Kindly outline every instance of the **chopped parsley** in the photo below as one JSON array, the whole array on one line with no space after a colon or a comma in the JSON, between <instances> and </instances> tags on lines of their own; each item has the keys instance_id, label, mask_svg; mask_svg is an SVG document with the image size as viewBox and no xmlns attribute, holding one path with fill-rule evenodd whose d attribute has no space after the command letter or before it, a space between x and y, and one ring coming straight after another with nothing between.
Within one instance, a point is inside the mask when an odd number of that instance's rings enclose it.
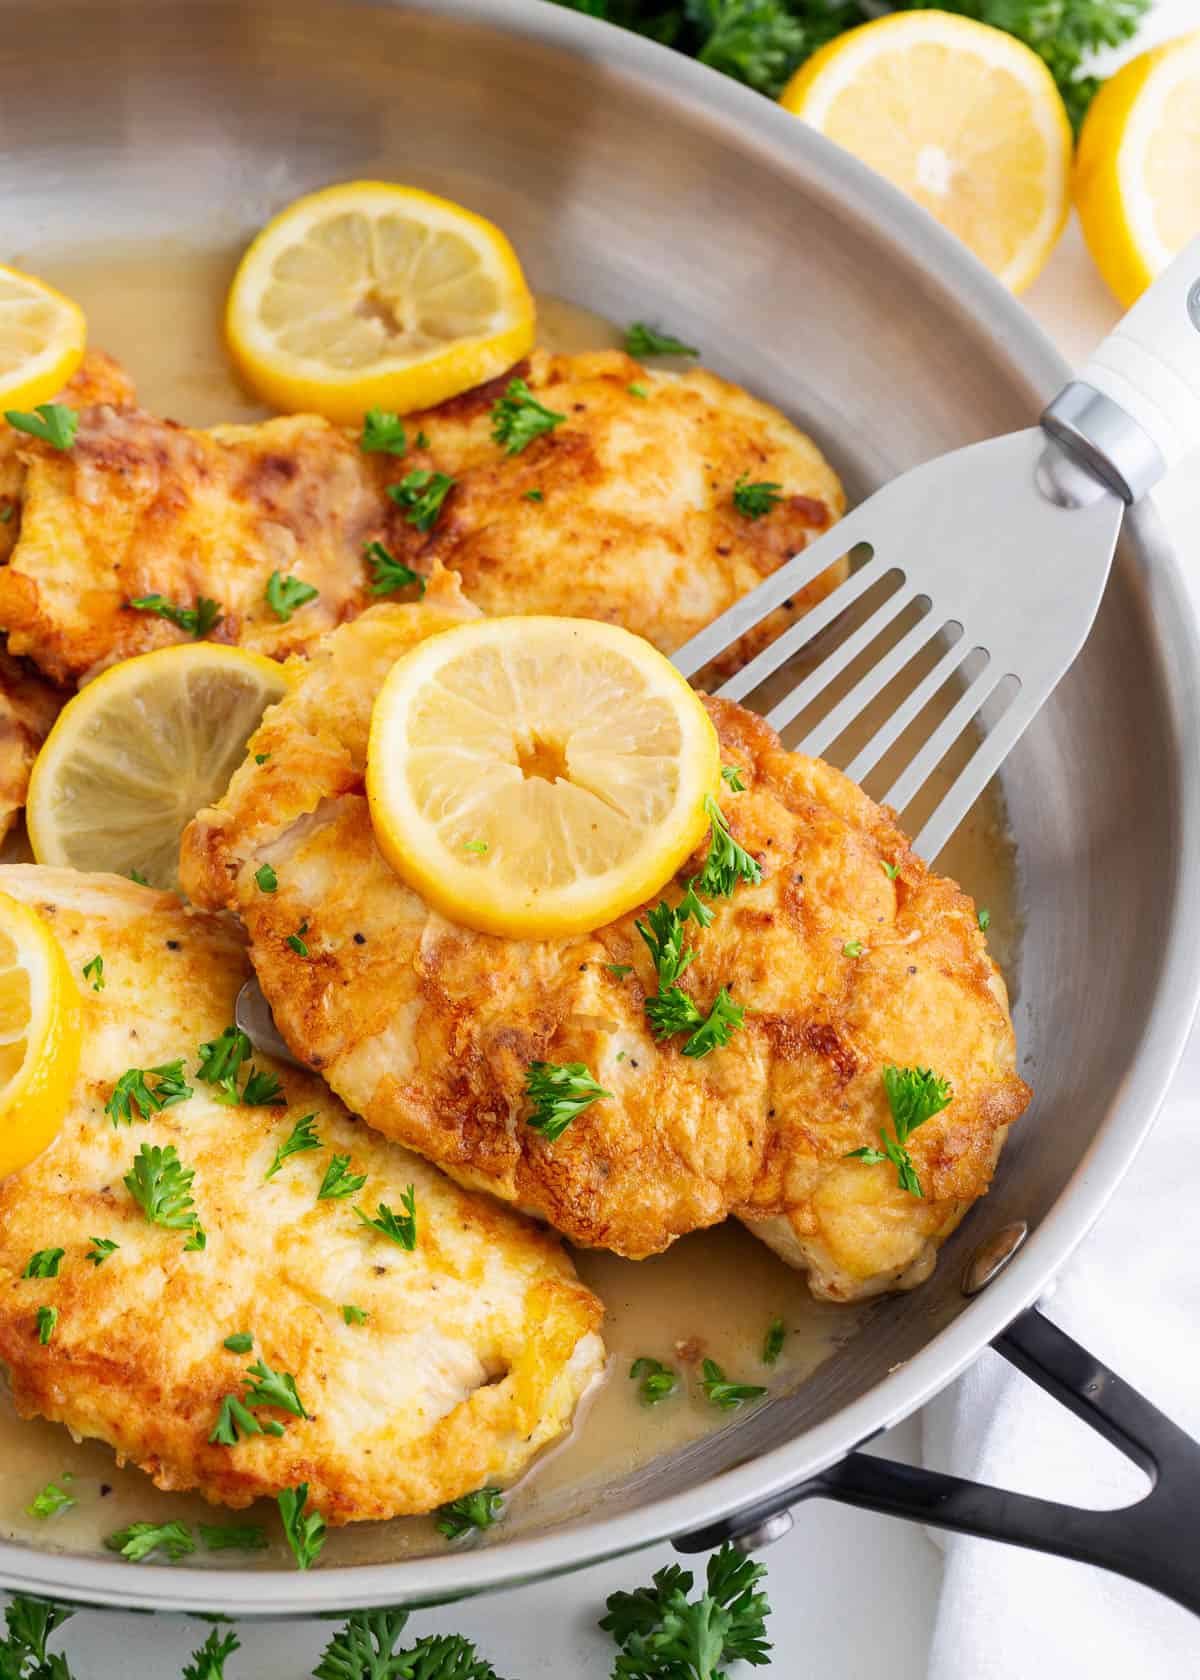
<instances>
[{"instance_id":1,"label":"chopped parsley","mask_svg":"<svg viewBox=\"0 0 1200 1680\"><path fill-rule=\"evenodd\" d=\"M765 1387L728 1381L720 1367L712 1359L705 1359L702 1364L702 1374L701 1385L710 1403L723 1410L733 1410L745 1403L759 1399L768 1392Z\"/></svg>"},{"instance_id":2,"label":"chopped parsley","mask_svg":"<svg viewBox=\"0 0 1200 1680\"><path fill-rule=\"evenodd\" d=\"M699 892L710 898L731 897L738 883L757 884L761 879L761 866L733 837L717 802L710 795L705 797L705 809L710 819L710 844L704 867L693 884Z\"/></svg>"},{"instance_id":3,"label":"chopped parsley","mask_svg":"<svg viewBox=\"0 0 1200 1680\"><path fill-rule=\"evenodd\" d=\"M37 1307L36 1318L37 1335L39 1343L44 1346L49 1344L57 1324L59 1313L56 1307L45 1305Z\"/></svg>"},{"instance_id":4,"label":"chopped parsley","mask_svg":"<svg viewBox=\"0 0 1200 1680\"><path fill-rule=\"evenodd\" d=\"M82 966L82 973L85 979L90 980L93 991L99 992L105 988L104 966L103 955L97 954Z\"/></svg>"},{"instance_id":5,"label":"chopped parsley","mask_svg":"<svg viewBox=\"0 0 1200 1680\"><path fill-rule=\"evenodd\" d=\"M85 1255L86 1259L92 1262L94 1266L99 1267L119 1248L119 1244L113 1239L91 1236L89 1240L92 1246Z\"/></svg>"},{"instance_id":6,"label":"chopped parsley","mask_svg":"<svg viewBox=\"0 0 1200 1680\"><path fill-rule=\"evenodd\" d=\"M523 499L533 502L540 503L544 502L544 494L542 490L538 489L532 489L523 493Z\"/></svg>"},{"instance_id":7,"label":"chopped parsley","mask_svg":"<svg viewBox=\"0 0 1200 1680\"><path fill-rule=\"evenodd\" d=\"M171 1063L159 1065L146 1070L135 1068L129 1069L119 1077L104 1108L114 1127L121 1123L132 1124L135 1109L138 1118L144 1120L166 1108L187 1100L193 1095L193 1089L185 1082L183 1057ZM157 1081L153 1088L146 1082L151 1079Z\"/></svg>"},{"instance_id":8,"label":"chopped parsley","mask_svg":"<svg viewBox=\"0 0 1200 1680\"><path fill-rule=\"evenodd\" d=\"M895 880L899 872L899 865L882 861L881 866L886 876L891 880Z\"/></svg>"},{"instance_id":9,"label":"chopped parsley","mask_svg":"<svg viewBox=\"0 0 1200 1680\"><path fill-rule=\"evenodd\" d=\"M883 1067L882 1078L893 1120L893 1132L880 1128L883 1151L867 1146L848 1152L845 1158L859 1159L870 1165L891 1161L896 1167L900 1187L915 1197L923 1197L923 1192L907 1146L908 1139L919 1126L948 1106L953 1096L949 1083L926 1068L918 1067L897 1068L889 1064Z\"/></svg>"},{"instance_id":10,"label":"chopped parsley","mask_svg":"<svg viewBox=\"0 0 1200 1680\"><path fill-rule=\"evenodd\" d=\"M147 877L141 873L137 868L132 868L129 872L129 879L135 884L148 887L149 883Z\"/></svg>"},{"instance_id":11,"label":"chopped parsley","mask_svg":"<svg viewBox=\"0 0 1200 1680\"><path fill-rule=\"evenodd\" d=\"M696 951L683 945L688 913L679 908L673 909L665 901L661 901L647 912L646 921L635 921L635 927L650 953L658 977L660 990L671 987L695 957ZM700 905L701 914L711 920L711 913Z\"/></svg>"},{"instance_id":12,"label":"chopped parsley","mask_svg":"<svg viewBox=\"0 0 1200 1680\"><path fill-rule=\"evenodd\" d=\"M673 1368L653 1358L642 1356L634 1360L630 1368L629 1378L639 1384L638 1394L643 1404L654 1407L675 1392L678 1386L678 1376Z\"/></svg>"},{"instance_id":13,"label":"chopped parsley","mask_svg":"<svg viewBox=\"0 0 1200 1680\"><path fill-rule=\"evenodd\" d=\"M255 882L261 892L268 894L272 894L277 890L278 880L276 872L269 863L263 863L255 873Z\"/></svg>"},{"instance_id":14,"label":"chopped parsley","mask_svg":"<svg viewBox=\"0 0 1200 1680\"><path fill-rule=\"evenodd\" d=\"M229 1351L239 1354L244 1354L252 1349L254 1339L251 1332L236 1332L225 1338L222 1345Z\"/></svg>"},{"instance_id":15,"label":"chopped parsley","mask_svg":"<svg viewBox=\"0 0 1200 1680\"><path fill-rule=\"evenodd\" d=\"M395 559L381 542L375 541L366 544L364 552L372 573L371 593L375 595L390 594L410 585L417 585L418 596L423 596L426 588L425 578L402 562Z\"/></svg>"},{"instance_id":16,"label":"chopped parsley","mask_svg":"<svg viewBox=\"0 0 1200 1680\"><path fill-rule=\"evenodd\" d=\"M266 1549L268 1542L265 1532L259 1525L212 1525L198 1523L198 1530L206 1548L211 1551L235 1550L248 1552Z\"/></svg>"},{"instance_id":17,"label":"chopped parsley","mask_svg":"<svg viewBox=\"0 0 1200 1680\"><path fill-rule=\"evenodd\" d=\"M787 1332L782 1318L776 1316L771 1321L765 1336L761 1357L764 1364L773 1365L777 1362L783 1348Z\"/></svg>"},{"instance_id":18,"label":"chopped parsley","mask_svg":"<svg viewBox=\"0 0 1200 1680\"><path fill-rule=\"evenodd\" d=\"M990 926L991 917L990 910L986 908L982 908L978 911L977 920L980 930L986 932Z\"/></svg>"},{"instance_id":19,"label":"chopped parsley","mask_svg":"<svg viewBox=\"0 0 1200 1680\"><path fill-rule=\"evenodd\" d=\"M0 1672L14 1680L72 1680L65 1659L57 1654L47 1658L46 1646L50 1635L75 1613L55 1603L14 1595L5 1612L7 1638L0 1645L0 1658L12 1657L12 1667L0 1663ZM31 1673L27 1673L26 1664L31 1660L41 1665Z\"/></svg>"},{"instance_id":20,"label":"chopped parsley","mask_svg":"<svg viewBox=\"0 0 1200 1680\"><path fill-rule=\"evenodd\" d=\"M347 1326L353 1326L365 1324L371 1316L367 1311L351 1303L345 1303L341 1309L343 1319Z\"/></svg>"},{"instance_id":21,"label":"chopped parsley","mask_svg":"<svg viewBox=\"0 0 1200 1680\"><path fill-rule=\"evenodd\" d=\"M649 394L646 387L640 383L635 382L629 384L626 388L629 394L641 400L647 400Z\"/></svg>"},{"instance_id":22,"label":"chopped parsley","mask_svg":"<svg viewBox=\"0 0 1200 1680\"><path fill-rule=\"evenodd\" d=\"M416 469L408 474L398 485L390 486L387 491L389 498L397 505L405 509L405 521L424 534L431 530L439 518L443 504L455 481L450 475L426 469Z\"/></svg>"},{"instance_id":23,"label":"chopped parsley","mask_svg":"<svg viewBox=\"0 0 1200 1680\"><path fill-rule=\"evenodd\" d=\"M277 1437L283 1435L285 1427L274 1420L258 1420L237 1395L227 1394L222 1400L216 1423L207 1439L209 1444L235 1446L240 1438L257 1436L265 1433Z\"/></svg>"},{"instance_id":24,"label":"chopped parsley","mask_svg":"<svg viewBox=\"0 0 1200 1680\"><path fill-rule=\"evenodd\" d=\"M491 1664L479 1656L473 1643L459 1634L426 1635L402 1651L395 1650L408 1619L408 1611L383 1609L354 1612L328 1643L313 1673L316 1680L427 1680L499 1680Z\"/></svg>"},{"instance_id":25,"label":"chopped parsley","mask_svg":"<svg viewBox=\"0 0 1200 1680\"><path fill-rule=\"evenodd\" d=\"M76 1499L56 1482L51 1481L35 1495L30 1505L25 1508L26 1514L44 1520L73 1507L78 1503ZM70 1473L65 1473L61 1479L65 1484L73 1479Z\"/></svg>"},{"instance_id":26,"label":"chopped parsley","mask_svg":"<svg viewBox=\"0 0 1200 1680\"><path fill-rule=\"evenodd\" d=\"M200 1228L191 1192L195 1170L182 1165L173 1145L161 1146L143 1144L123 1182L149 1222L169 1230L185 1230L195 1234Z\"/></svg>"},{"instance_id":27,"label":"chopped parsley","mask_svg":"<svg viewBox=\"0 0 1200 1680\"><path fill-rule=\"evenodd\" d=\"M277 1499L286 1538L300 1570L307 1570L318 1558L325 1542L325 1519L315 1511L305 1515L304 1509L308 1499L308 1483L303 1483L294 1488L284 1489L278 1494Z\"/></svg>"},{"instance_id":28,"label":"chopped parsley","mask_svg":"<svg viewBox=\"0 0 1200 1680\"><path fill-rule=\"evenodd\" d=\"M255 763L260 766L267 762L272 755L268 752L264 753L257 753L254 755Z\"/></svg>"},{"instance_id":29,"label":"chopped parsley","mask_svg":"<svg viewBox=\"0 0 1200 1680\"><path fill-rule=\"evenodd\" d=\"M739 765L722 765L721 774L723 779L732 790L738 792L745 791L746 785L742 779L742 774Z\"/></svg>"},{"instance_id":30,"label":"chopped parsley","mask_svg":"<svg viewBox=\"0 0 1200 1680\"><path fill-rule=\"evenodd\" d=\"M398 457L403 456L408 448L405 428L399 416L376 406L366 412L359 441L360 450L365 453L383 453Z\"/></svg>"},{"instance_id":31,"label":"chopped parsley","mask_svg":"<svg viewBox=\"0 0 1200 1680\"><path fill-rule=\"evenodd\" d=\"M181 607L160 594L156 593L130 600L128 604L131 609L152 613L162 617L198 640L206 636L223 618L219 602L199 595L194 608Z\"/></svg>"},{"instance_id":32,"label":"chopped parsley","mask_svg":"<svg viewBox=\"0 0 1200 1680\"><path fill-rule=\"evenodd\" d=\"M654 1574L651 1585L632 1592L616 1592L609 1597L600 1627L611 1634L620 1650L613 1673L620 1680L720 1680L728 1668L740 1660L757 1667L769 1665L771 1650L764 1621L771 1609L764 1593L756 1589L767 1573L762 1565L742 1556L729 1541L707 1559L706 1591L692 1603L693 1574L672 1563Z\"/></svg>"},{"instance_id":33,"label":"chopped parsley","mask_svg":"<svg viewBox=\"0 0 1200 1680\"><path fill-rule=\"evenodd\" d=\"M51 1248L34 1251L21 1274L23 1278L37 1278L41 1279L56 1278L59 1274L60 1263L66 1253L63 1248Z\"/></svg>"},{"instance_id":34,"label":"chopped parsley","mask_svg":"<svg viewBox=\"0 0 1200 1680\"><path fill-rule=\"evenodd\" d=\"M350 1171L350 1154L335 1154L331 1159L317 1193L317 1200L346 1198L358 1192L366 1181L366 1174L355 1174Z\"/></svg>"},{"instance_id":35,"label":"chopped parsley","mask_svg":"<svg viewBox=\"0 0 1200 1680\"><path fill-rule=\"evenodd\" d=\"M419 430L414 445L415 448L424 450L430 448L430 440L424 430Z\"/></svg>"},{"instance_id":36,"label":"chopped parsley","mask_svg":"<svg viewBox=\"0 0 1200 1680\"><path fill-rule=\"evenodd\" d=\"M109 1535L104 1542L107 1549L117 1552L132 1562L141 1562L156 1550L162 1549L170 1560L174 1561L195 1551L196 1547L189 1528L182 1522L177 1520L160 1525L145 1521L134 1523Z\"/></svg>"},{"instance_id":37,"label":"chopped parsley","mask_svg":"<svg viewBox=\"0 0 1200 1680\"><path fill-rule=\"evenodd\" d=\"M503 1493L498 1487L486 1486L438 1507L436 1527L448 1540L456 1540L469 1533L485 1531L493 1526L503 1514Z\"/></svg>"},{"instance_id":38,"label":"chopped parsley","mask_svg":"<svg viewBox=\"0 0 1200 1680\"><path fill-rule=\"evenodd\" d=\"M700 353L699 349L684 343L669 333L661 332L641 321L634 321L625 331L625 350L629 355L639 359L649 356L668 355L680 355L698 357Z\"/></svg>"},{"instance_id":39,"label":"chopped parsley","mask_svg":"<svg viewBox=\"0 0 1200 1680\"><path fill-rule=\"evenodd\" d=\"M862 955L863 949L862 941L854 940L845 943L842 948L842 954L846 957L852 959L857 959Z\"/></svg>"},{"instance_id":40,"label":"chopped parsley","mask_svg":"<svg viewBox=\"0 0 1200 1680\"><path fill-rule=\"evenodd\" d=\"M5 412L5 418L12 427L45 442L55 449L65 451L73 446L79 422L77 413L65 405L51 402L37 405L33 412L11 410Z\"/></svg>"},{"instance_id":41,"label":"chopped parsley","mask_svg":"<svg viewBox=\"0 0 1200 1680\"><path fill-rule=\"evenodd\" d=\"M287 1106L287 1100L277 1076L271 1072L258 1070L252 1066L247 1077L242 1093L241 1101L244 1106Z\"/></svg>"},{"instance_id":42,"label":"chopped parsley","mask_svg":"<svg viewBox=\"0 0 1200 1680\"><path fill-rule=\"evenodd\" d=\"M557 1140L578 1115L596 1101L613 1095L594 1079L583 1063L558 1064L536 1060L527 1067L525 1094L533 1104L533 1111L527 1120L528 1125L551 1142Z\"/></svg>"},{"instance_id":43,"label":"chopped parsley","mask_svg":"<svg viewBox=\"0 0 1200 1680\"><path fill-rule=\"evenodd\" d=\"M306 918L300 924L295 934L287 936L286 942L291 949L303 958L309 957L309 947L302 937L308 931L309 925Z\"/></svg>"},{"instance_id":44,"label":"chopped parsley","mask_svg":"<svg viewBox=\"0 0 1200 1680\"><path fill-rule=\"evenodd\" d=\"M733 1032L743 1025L745 1007L735 1003L725 987L721 988L707 1016L703 1014L690 996L678 985L672 985L646 1000L645 1011L656 1038L660 1041L674 1034L685 1031L691 1034L683 1047L683 1054L697 1059L728 1043Z\"/></svg>"},{"instance_id":45,"label":"chopped parsley","mask_svg":"<svg viewBox=\"0 0 1200 1680\"><path fill-rule=\"evenodd\" d=\"M732 502L737 512L753 522L772 512L782 499L782 487L779 483L766 481L749 482L744 473L738 478L732 493Z\"/></svg>"},{"instance_id":46,"label":"chopped parsley","mask_svg":"<svg viewBox=\"0 0 1200 1680\"><path fill-rule=\"evenodd\" d=\"M629 974L633 972L633 965L627 964L607 963L602 966L618 981L622 980Z\"/></svg>"},{"instance_id":47,"label":"chopped parsley","mask_svg":"<svg viewBox=\"0 0 1200 1680\"><path fill-rule=\"evenodd\" d=\"M487 842L479 840L465 842L462 847L463 851L476 855L483 855L488 852L489 846Z\"/></svg>"},{"instance_id":48,"label":"chopped parsley","mask_svg":"<svg viewBox=\"0 0 1200 1680\"><path fill-rule=\"evenodd\" d=\"M238 1079L242 1064L253 1053L249 1038L235 1025L227 1026L218 1038L201 1044L198 1051L200 1062L195 1078L214 1088L214 1094L217 1100L232 1106L239 1102Z\"/></svg>"},{"instance_id":49,"label":"chopped parsley","mask_svg":"<svg viewBox=\"0 0 1200 1680\"><path fill-rule=\"evenodd\" d=\"M183 1667L181 1680L225 1680L225 1662L240 1646L240 1641L232 1629L223 1633L214 1627L209 1633L202 1646L191 1653L191 1660Z\"/></svg>"},{"instance_id":50,"label":"chopped parsley","mask_svg":"<svg viewBox=\"0 0 1200 1680\"><path fill-rule=\"evenodd\" d=\"M523 379L514 377L509 383L503 396L498 399L491 409L493 441L504 448L508 455L519 454L537 437L552 431L566 420L566 415L552 410L538 402Z\"/></svg>"},{"instance_id":51,"label":"chopped parsley","mask_svg":"<svg viewBox=\"0 0 1200 1680\"><path fill-rule=\"evenodd\" d=\"M320 595L316 587L290 575L284 575L277 569L272 572L265 589L265 599L279 620L288 622L295 611Z\"/></svg>"},{"instance_id":52,"label":"chopped parsley","mask_svg":"<svg viewBox=\"0 0 1200 1680\"><path fill-rule=\"evenodd\" d=\"M11 522L14 515L15 509L14 505L10 503L4 506L0 511L0 524L6 525Z\"/></svg>"},{"instance_id":53,"label":"chopped parsley","mask_svg":"<svg viewBox=\"0 0 1200 1680\"><path fill-rule=\"evenodd\" d=\"M264 1176L264 1180L270 1179L290 1156L299 1153L323 1148L320 1138L315 1133L316 1113L310 1113L297 1121L288 1137L277 1149L271 1164Z\"/></svg>"},{"instance_id":54,"label":"chopped parsley","mask_svg":"<svg viewBox=\"0 0 1200 1680\"><path fill-rule=\"evenodd\" d=\"M298 1418L305 1419L309 1416L299 1398L294 1379L290 1373L273 1371L261 1357L247 1371L243 1380L246 1403L256 1405L271 1405L287 1411Z\"/></svg>"},{"instance_id":55,"label":"chopped parsley","mask_svg":"<svg viewBox=\"0 0 1200 1680\"><path fill-rule=\"evenodd\" d=\"M410 1183L401 1199L402 1212L398 1214L381 1201L378 1205L376 1218L372 1219L363 1209L357 1207L353 1210L362 1223L410 1253L415 1250L417 1234L415 1203L415 1187Z\"/></svg>"}]
</instances>

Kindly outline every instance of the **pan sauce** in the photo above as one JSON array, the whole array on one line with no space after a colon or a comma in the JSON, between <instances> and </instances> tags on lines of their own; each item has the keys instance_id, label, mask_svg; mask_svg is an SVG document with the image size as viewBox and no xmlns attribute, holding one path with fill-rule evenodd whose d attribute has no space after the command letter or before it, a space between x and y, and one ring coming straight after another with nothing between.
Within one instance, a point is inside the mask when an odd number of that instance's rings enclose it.
<instances>
[{"instance_id":1,"label":"pan sauce","mask_svg":"<svg viewBox=\"0 0 1200 1680\"><path fill-rule=\"evenodd\" d=\"M813 1302L802 1280L737 1224L680 1240L667 1254L639 1264L602 1253L577 1254L579 1273L606 1303L605 1339L610 1354L609 1377L585 1402L579 1428L538 1464L511 1499L506 1528L509 1534L598 1502L602 1485L737 1419L708 1405L698 1384L699 1359L712 1356L731 1378L785 1392L798 1386L875 1308L847 1309ZM194 425L259 419L267 412L235 382L220 345L220 309L238 253L202 251L171 241L49 258L37 252L16 253L11 259L77 298L87 313L91 343L114 354L134 376L144 407ZM196 1497L159 1493L137 1469L116 1469L110 1449L96 1442L78 1444L57 1424L18 1421L6 1393L0 1393L0 1535L71 1551L93 1551L107 1534L136 1520L264 1524L271 1546L254 1558L287 1567L291 1561L271 1508L228 1514ZM938 862L991 911L990 947L1013 987L1019 946L1013 852L998 795L988 793ZM331 1534L324 1559L342 1564L388 1561L445 1546L430 1518L344 1528ZM540 341L565 351L618 345L619 331L599 317L553 297L539 299ZM642 1406L626 1372L639 1354L671 1362L681 1374L681 1392L653 1409ZM33 1495L52 1479L72 1494L78 1505L45 1521L25 1514ZM783 1353L774 1368L760 1361L764 1335L775 1315L788 1327ZM254 1561L241 1552L205 1553L201 1547L196 1561L232 1565Z\"/></svg>"}]
</instances>

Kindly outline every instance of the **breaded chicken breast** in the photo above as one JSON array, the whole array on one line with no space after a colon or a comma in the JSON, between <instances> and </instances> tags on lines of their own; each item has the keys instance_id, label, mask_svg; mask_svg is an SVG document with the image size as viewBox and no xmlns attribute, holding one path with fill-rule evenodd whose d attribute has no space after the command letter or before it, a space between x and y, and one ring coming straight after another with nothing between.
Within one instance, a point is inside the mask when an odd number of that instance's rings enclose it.
<instances>
[{"instance_id":1,"label":"breaded chicken breast","mask_svg":"<svg viewBox=\"0 0 1200 1680\"><path fill-rule=\"evenodd\" d=\"M28 662L0 653L0 841L7 837L25 804L30 774L35 757L67 697L64 692L44 680Z\"/></svg>"},{"instance_id":2,"label":"breaded chicken breast","mask_svg":"<svg viewBox=\"0 0 1200 1680\"><path fill-rule=\"evenodd\" d=\"M53 401L80 411L103 404L118 408L132 405L137 400L133 381L113 358L101 351L88 350L75 374ZM26 468L20 452L28 442L28 436L5 424L0 425L0 563L7 562L17 539Z\"/></svg>"},{"instance_id":3,"label":"breaded chicken breast","mask_svg":"<svg viewBox=\"0 0 1200 1680\"><path fill-rule=\"evenodd\" d=\"M841 484L815 444L776 409L704 369L678 374L648 370L618 350L558 356L539 350L509 374L406 421L411 437L428 437L428 464L455 478L440 518L427 535L406 524L400 532L398 558L424 573L436 558L460 574L468 597L487 614L540 613L593 617L622 625L670 653L829 526L845 509ZM493 438L492 409L514 376L523 378L539 404L564 418L516 454L507 454ZM722 660L722 671L737 666L844 578L843 563L802 589ZM779 493L775 507L755 519L739 512L732 496L739 481L771 484Z\"/></svg>"},{"instance_id":4,"label":"breaded chicken breast","mask_svg":"<svg viewBox=\"0 0 1200 1680\"><path fill-rule=\"evenodd\" d=\"M85 410L72 449L60 452L29 438L18 452L28 467L20 539L0 579L0 623L8 627L10 653L29 655L54 682L73 685L106 664L187 636L170 621L129 604L152 595L189 610L201 595L218 603L221 617L209 634L277 658L304 648L324 631L357 613L369 598L364 543L388 536L401 514L385 497L377 470L346 435L315 417L293 416L253 425L191 431L138 410ZM314 587L320 593L281 618L266 596L275 571Z\"/></svg>"},{"instance_id":5,"label":"breaded chicken breast","mask_svg":"<svg viewBox=\"0 0 1200 1680\"><path fill-rule=\"evenodd\" d=\"M220 805L199 815L184 838L183 882L196 901L237 910L249 934L251 957L284 1039L373 1127L438 1161L459 1179L540 1214L573 1240L636 1258L659 1252L684 1233L738 1214L808 1276L815 1293L844 1301L920 1281L942 1240L986 1187L1007 1128L1026 1105L1003 982L988 954L969 898L914 857L892 817L830 766L786 752L763 721L730 702L709 702L726 760L740 767L747 790L723 799L731 831L762 865L762 882L719 904L681 981L705 1013L723 985L746 1007L745 1023L726 1046L698 1059L681 1054L681 1039L655 1042L643 1008L657 981L633 914L586 936L536 943L500 939L455 926L431 910L388 866L375 844L363 783L371 705L392 661L415 642L470 613L450 579L436 578L421 606L380 606L331 636L296 689L268 713ZM889 1114L881 1070L888 1064L930 1067L952 1084L953 1102L912 1136L922 1198L900 1189L894 1166L845 1159L848 1151L878 1144ZM553 1142L530 1127L525 1074L532 1062L583 1063L610 1095L592 1104ZM269 863L278 889L260 892L254 875ZM674 902L698 856L664 895ZM287 942L303 924L306 957Z\"/></svg>"},{"instance_id":6,"label":"breaded chicken breast","mask_svg":"<svg viewBox=\"0 0 1200 1680\"><path fill-rule=\"evenodd\" d=\"M198 1047L230 1026L235 995L248 969L235 925L118 878L20 866L0 870L0 886L47 918L80 980L85 1037L79 1083L62 1133L37 1161L0 1183L0 1350L19 1413L64 1422L76 1435L103 1439L165 1489L194 1490L233 1508L305 1481L313 1503L332 1523L424 1511L490 1481L509 1481L569 1425L577 1401L602 1366L601 1303L579 1283L558 1241L490 1199L462 1191L435 1169L353 1120L320 1080L253 1058L259 1070L281 1074L286 1106L226 1105L197 1074ZM185 1246L189 1231L150 1223L125 1183L139 1153L168 1146L195 1176L190 1188L206 1246ZM128 1102L122 1124L104 1112L128 1068L152 1070L179 1060L191 1095L145 1118ZM247 1394L244 1376L256 1362L292 1378L305 1417ZM355 1210L379 1219L382 1203L403 1220L407 1187L413 1186L416 1235L411 1252L364 1223ZM228 1395L240 1396L262 1429L227 1445L211 1439ZM23 1275L34 1252L64 1250L56 1277ZM356 1179L352 1195L320 1196L338 1159ZM317 1144L275 1161L304 1118ZM103 990L94 992L80 972L95 954L104 957ZM43 1305L58 1311L49 1340L39 1341L37 1313ZM252 1335L250 1351L230 1350L227 1337ZM348 1324L346 1306L366 1316Z\"/></svg>"}]
</instances>

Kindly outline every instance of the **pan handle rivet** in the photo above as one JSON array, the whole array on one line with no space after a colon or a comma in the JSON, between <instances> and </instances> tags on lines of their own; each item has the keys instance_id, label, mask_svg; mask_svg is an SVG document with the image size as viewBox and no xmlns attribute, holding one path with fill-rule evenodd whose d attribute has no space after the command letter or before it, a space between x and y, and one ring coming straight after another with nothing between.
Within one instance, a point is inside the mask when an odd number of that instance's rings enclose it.
<instances>
[{"instance_id":1,"label":"pan handle rivet","mask_svg":"<svg viewBox=\"0 0 1200 1680\"><path fill-rule=\"evenodd\" d=\"M964 1269L961 1284L963 1294L969 1297L977 1295L999 1274L1021 1247L1028 1233L1028 1224L1024 1221L1017 1221L1002 1228L976 1248Z\"/></svg>"},{"instance_id":2,"label":"pan handle rivet","mask_svg":"<svg viewBox=\"0 0 1200 1680\"><path fill-rule=\"evenodd\" d=\"M752 1526L730 1538L736 1550L744 1555L753 1553L785 1537L792 1529L794 1520L791 1511L786 1509L768 1516Z\"/></svg>"},{"instance_id":3,"label":"pan handle rivet","mask_svg":"<svg viewBox=\"0 0 1200 1680\"><path fill-rule=\"evenodd\" d=\"M1200 281L1196 281L1188 291L1186 306L1193 326L1200 332Z\"/></svg>"}]
</instances>

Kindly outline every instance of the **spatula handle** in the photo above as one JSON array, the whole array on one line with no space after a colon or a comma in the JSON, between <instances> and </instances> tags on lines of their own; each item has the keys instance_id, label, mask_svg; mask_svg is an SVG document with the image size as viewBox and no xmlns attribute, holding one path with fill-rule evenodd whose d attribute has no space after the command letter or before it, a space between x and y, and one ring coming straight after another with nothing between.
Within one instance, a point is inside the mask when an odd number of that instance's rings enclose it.
<instances>
[{"instance_id":1,"label":"spatula handle","mask_svg":"<svg viewBox=\"0 0 1200 1680\"><path fill-rule=\"evenodd\" d=\"M1079 376L1079 382L1106 396L1129 416L1153 444L1162 460L1161 472L1169 471L1189 450L1200 446L1200 236L1189 243L1098 348Z\"/></svg>"}]
</instances>

